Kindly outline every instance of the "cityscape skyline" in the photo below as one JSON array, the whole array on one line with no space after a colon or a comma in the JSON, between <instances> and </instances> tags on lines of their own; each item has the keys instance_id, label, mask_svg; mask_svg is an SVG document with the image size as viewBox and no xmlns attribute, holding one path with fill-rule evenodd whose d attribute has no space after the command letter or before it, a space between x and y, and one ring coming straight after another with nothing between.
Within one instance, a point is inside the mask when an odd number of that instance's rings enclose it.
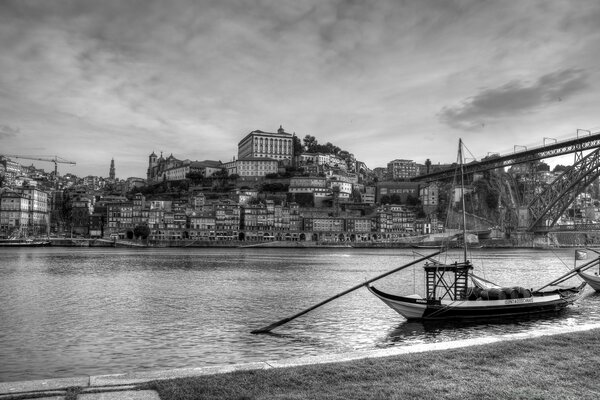
<instances>
[{"instance_id":1,"label":"cityscape skyline","mask_svg":"<svg viewBox=\"0 0 600 400\"><path fill-rule=\"evenodd\" d=\"M598 101L598 59L600 5L593 1L554 1L513 3L470 1L396 1L256 2L61 2L52 0L44 2L8 1L0 3L1 43L0 65L5 73L0 79L0 154L54 155L77 162L77 166L59 165L59 174L108 176L111 158L118 178L145 177L149 153L162 151L180 159L229 161L237 155L237 143L249 132L258 129L273 133L280 126L301 139L308 134L348 151L371 168L382 167L396 158L452 163L459 136L477 158L489 152L508 153L515 146L541 145L544 138L558 139L576 136L577 129L600 130L595 108ZM52 171L52 164L19 159L21 163Z\"/></svg>"}]
</instances>

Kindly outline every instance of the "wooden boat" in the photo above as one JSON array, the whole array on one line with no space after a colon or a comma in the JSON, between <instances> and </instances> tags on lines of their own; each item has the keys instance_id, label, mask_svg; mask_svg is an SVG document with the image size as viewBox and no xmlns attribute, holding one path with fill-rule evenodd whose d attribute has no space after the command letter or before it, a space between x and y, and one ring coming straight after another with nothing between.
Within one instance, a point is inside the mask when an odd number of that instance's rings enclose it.
<instances>
[{"instance_id":1,"label":"wooden boat","mask_svg":"<svg viewBox=\"0 0 600 400\"><path fill-rule=\"evenodd\" d=\"M472 274L473 267L467 259L467 243L462 242L464 261L447 264L431 260L424 264L426 293L424 297L415 294L406 296L396 295L384 292L370 285L366 285L370 292L408 320L436 320L490 318L510 316L517 316L558 311L571 304L580 297L586 282L576 287L559 288L543 291L534 291L520 286L500 287ZM461 187L464 187L462 161L462 141L459 141L459 161L461 176ZM466 224L464 197L462 201L463 227L463 235L466 235Z\"/></svg>"},{"instance_id":2,"label":"wooden boat","mask_svg":"<svg viewBox=\"0 0 600 400\"><path fill-rule=\"evenodd\" d=\"M588 274L580 271L577 271L578 275L592 288L596 291L600 293L600 276Z\"/></svg>"},{"instance_id":3,"label":"wooden boat","mask_svg":"<svg viewBox=\"0 0 600 400\"><path fill-rule=\"evenodd\" d=\"M391 308L409 320L437 320L491 318L509 316L517 316L558 311L571 304L579 298L586 282L577 287L561 288L545 291L533 291L519 286L509 287L501 287L486 282L472 274L473 267L468 261L446 265L431 263L425 263L427 294L425 298L419 295L399 296L383 292L370 285L366 285L369 290Z\"/></svg>"}]
</instances>

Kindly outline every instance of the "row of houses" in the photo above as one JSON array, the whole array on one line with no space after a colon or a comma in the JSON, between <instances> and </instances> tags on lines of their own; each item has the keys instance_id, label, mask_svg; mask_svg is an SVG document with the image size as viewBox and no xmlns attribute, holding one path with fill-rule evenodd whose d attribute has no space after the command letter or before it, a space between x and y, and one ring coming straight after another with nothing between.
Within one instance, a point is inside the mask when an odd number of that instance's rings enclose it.
<instances>
[{"instance_id":1,"label":"row of houses","mask_svg":"<svg viewBox=\"0 0 600 400\"><path fill-rule=\"evenodd\" d=\"M23 236L45 234L51 232L72 232L77 235L105 236L104 231L108 228L116 234L123 234L124 229L142 225L154 226L165 221L179 229L183 226L195 226L194 220L189 220L191 213L197 213L203 209L205 200L204 194L188 195L180 200L172 201L166 207L164 201L157 200L147 201L136 197L132 202L123 196L101 196L83 187L76 190L42 190L36 186L35 181L3 190L0 194L0 238L16 234ZM297 197L303 195L311 201L296 208L293 214L306 214L306 207L313 207L319 210L320 215L326 215L338 212L341 205L353 205L371 207L380 199L386 196L396 196L397 203L404 203L408 196L421 197L424 204L433 209L437 206L437 195L430 196L432 185L422 187L418 184L409 182L398 182L382 183L372 186L350 183L347 178L335 176L331 177L295 177L285 180L286 192L271 193L271 197L287 203L294 203ZM251 210L248 204L257 199L259 193L258 189L237 190L227 194L231 204ZM344 221L344 230L350 230L359 223ZM293 231L305 229L296 224L290 227L286 225L284 229ZM287 216L288 211L280 211L275 205L274 214L283 213ZM121 221L120 216L131 216L131 221ZM118 211L112 211L116 204L120 204ZM310 226L310 220L303 220ZM205 216L199 215L194 218L200 218Z\"/></svg>"},{"instance_id":2,"label":"row of houses","mask_svg":"<svg viewBox=\"0 0 600 400\"><path fill-rule=\"evenodd\" d=\"M367 240L392 234L398 237L431 232L437 225L435 221L417 221L415 212L406 206L390 205L378 207L369 215L365 215L359 210L341 212L337 215L332 215L331 210L319 208L302 209L295 203L276 204L272 199L256 204L240 204L231 200L205 200L200 194L190 201L153 200L148 202L140 193L131 201L120 199L102 199L95 204L88 198L79 198L72 202L74 234L83 236L128 239L135 237L136 227L147 226L149 240L240 240L253 241L276 240L322 240L326 241Z\"/></svg>"}]
</instances>

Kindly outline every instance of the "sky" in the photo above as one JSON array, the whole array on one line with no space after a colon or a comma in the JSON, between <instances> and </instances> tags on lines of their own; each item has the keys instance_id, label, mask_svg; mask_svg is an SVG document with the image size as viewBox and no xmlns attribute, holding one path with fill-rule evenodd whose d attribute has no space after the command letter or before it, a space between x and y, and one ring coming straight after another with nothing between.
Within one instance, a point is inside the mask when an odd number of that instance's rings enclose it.
<instances>
[{"instance_id":1,"label":"sky","mask_svg":"<svg viewBox=\"0 0 600 400\"><path fill-rule=\"evenodd\" d=\"M115 160L117 178L145 177L151 152L181 159L230 161L237 156L237 143L252 130L275 132L281 126L301 139L310 134L323 144L329 142L348 151L370 168L382 167L397 158L437 164L455 161L458 138L462 138L474 159L577 136L577 130L600 131L600 50L600 3L596 0L492 0L362 0L139 0L0 0L0 154L30 156L58 156L77 165L59 164L59 174L108 176L111 158ZM25 164L53 171L53 163L18 160Z\"/></svg>"}]
</instances>

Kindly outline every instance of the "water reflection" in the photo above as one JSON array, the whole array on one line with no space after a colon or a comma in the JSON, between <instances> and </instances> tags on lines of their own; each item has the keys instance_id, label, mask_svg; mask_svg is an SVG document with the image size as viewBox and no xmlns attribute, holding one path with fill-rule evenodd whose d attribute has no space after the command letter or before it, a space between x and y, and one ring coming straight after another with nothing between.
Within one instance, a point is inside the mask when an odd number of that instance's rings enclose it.
<instances>
[{"instance_id":1,"label":"water reflection","mask_svg":"<svg viewBox=\"0 0 600 400\"><path fill-rule=\"evenodd\" d=\"M467 339L483 335L493 335L519 333L550 326L554 326L567 318L570 311L564 310L559 313L548 313L531 316L517 316L502 318L490 318L485 321L475 320L451 321L436 321L410 322L406 321L400 324L387 335L382 347L390 346L398 343L405 344L413 344L417 342L434 342Z\"/></svg>"}]
</instances>

